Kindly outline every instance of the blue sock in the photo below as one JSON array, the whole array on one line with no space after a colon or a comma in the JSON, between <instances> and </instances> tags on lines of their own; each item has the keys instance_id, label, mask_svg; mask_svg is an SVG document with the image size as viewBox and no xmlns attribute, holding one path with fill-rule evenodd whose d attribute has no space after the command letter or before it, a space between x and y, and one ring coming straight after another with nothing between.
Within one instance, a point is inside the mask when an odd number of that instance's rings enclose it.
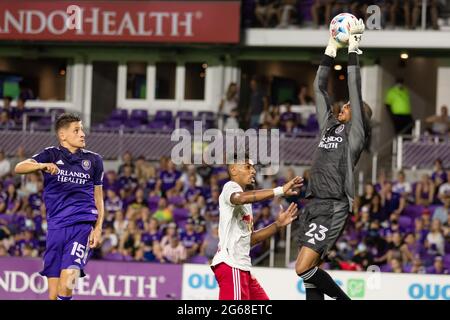
<instances>
[{"instance_id":1,"label":"blue sock","mask_svg":"<svg viewBox=\"0 0 450 320\"><path fill-rule=\"evenodd\" d=\"M58 295L57 298L57 300L72 300L72 296L62 296Z\"/></svg>"}]
</instances>

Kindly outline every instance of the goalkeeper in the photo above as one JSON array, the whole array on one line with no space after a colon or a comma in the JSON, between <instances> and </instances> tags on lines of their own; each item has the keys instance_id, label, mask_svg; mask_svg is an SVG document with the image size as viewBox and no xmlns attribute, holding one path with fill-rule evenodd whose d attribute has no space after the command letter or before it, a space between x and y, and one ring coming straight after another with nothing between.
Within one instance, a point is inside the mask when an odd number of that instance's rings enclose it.
<instances>
[{"instance_id":1,"label":"goalkeeper","mask_svg":"<svg viewBox=\"0 0 450 320\"><path fill-rule=\"evenodd\" d=\"M362 20L352 20L350 27L350 35L348 51L348 77L349 101L341 107L337 119L333 114L327 91L329 73L337 53L338 45L331 36L315 79L314 86L316 96L317 114L320 129L321 139L315 152L311 169L311 176L306 195L309 200L299 220L300 225L298 237L300 249L296 263L296 273L303 279L306 292L306 300L323 300L325 294L335 299L350 299L336 283L328 273L318 267L345 228L345 224L351 208L354 196L354 170L364 146L369 136L369 122L372 113L369 107L362 101L360 71L358 55L363 53L358 47L365 28Z\"/></svg>"}]
</instances>

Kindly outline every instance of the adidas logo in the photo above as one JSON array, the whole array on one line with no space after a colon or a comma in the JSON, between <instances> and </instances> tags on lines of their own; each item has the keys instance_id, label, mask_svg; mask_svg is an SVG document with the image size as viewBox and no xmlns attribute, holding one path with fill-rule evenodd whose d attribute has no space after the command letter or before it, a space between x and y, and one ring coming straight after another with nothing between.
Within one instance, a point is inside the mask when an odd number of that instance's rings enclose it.
<instances>
[{"instance_id":1,"label":"adidas logo","mask_svg":"<svg viewBox=\"0 0 450 320\"><path fill-rule=\"evenodd\" d=\"M58 165L64 165L64 162L61 160L59 160L55 163Z\"/></svg>"}]
</instances>

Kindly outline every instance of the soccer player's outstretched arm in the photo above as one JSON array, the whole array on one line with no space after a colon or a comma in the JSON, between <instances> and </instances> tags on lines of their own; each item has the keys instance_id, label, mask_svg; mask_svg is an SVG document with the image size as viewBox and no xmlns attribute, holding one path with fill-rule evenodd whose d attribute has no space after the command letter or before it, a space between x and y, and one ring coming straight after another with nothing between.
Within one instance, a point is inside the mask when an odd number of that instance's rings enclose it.
<instances>
[{"instance_id":1,"label":"soccer player's outstretched arm","mask_svg":"<svg viewBox=\"0 0 450 320\"><path fill-rule=\"evenodd\" d=\"M352 113L352 117L350 133L350 146L351 150L360 150L365 140L365 133L363 119L363 104L361 90L361 78L358 54L362 54L362 52L359 48L359 43L365 28L362 19L351 22L349 45L348 55L349 53L348 62L348 83L349 97Z\"/></svg>"},{"instance_id":2,"label":"soccer player's outstretched arm","mask_svg":"<svg viewBox=\"0 0 450 320\"><path fill-rule=\"evenodd\" d=\"M301 188L303 180L301 177L298 176L293 179L281 187L270 189L255 190L242 192L235 192L231 194L230 199L231 204L236 205L250 204L255 202L267 200L272 198L276 196L286 195L287 196L293 196L298 194L297 189Z\"/></svg>"},{"instance_id":3,"label":"soccer player's outstretched arm","mask_svg":"<svg viewBox=\"0 0 450 320\"><path fill-rule=\"evenodd\" d=\"M15 170L15 174L25 174L32 173L38 171L44 171L53 175L58 173L59 170L56 164L52 163L52 158L50 153L48 150L44 150L44 151L36 155L31 159L24 160L16 165Z\"/></svg>"},{"instance_id":4,"label":"soccer player's outstretched arm","mask_svg":"<svg viewBox=\"0 0 450 320\"><path fill-rule=\"evenodd\" d=\"M266 227L253 232L251 235L251 246L255 245L269 238L275 234L279 229L291 223L298 215L298 211L297 204L291 203L289 207L285 211L280 205L281 209L280 212L275 222Z\"/></svg>"},{"instance_id":5,"label":"soccer player's outstretched arm","mask_svg":"<svg viewBox=\"0 0 450 320\"><path fill-rule=\"evenodd\" d=\"M327 119L332 115L331 105L329 100L329 96L327 91L328 85L328 81L330 70L334 62L337 52L337 44L334 39L330 37L328 45L317 72L316 77L314 83L314 88L316 99L317 118L318 120L320 131L322 131L326 124Z\"/></svg>"}]
</instances>

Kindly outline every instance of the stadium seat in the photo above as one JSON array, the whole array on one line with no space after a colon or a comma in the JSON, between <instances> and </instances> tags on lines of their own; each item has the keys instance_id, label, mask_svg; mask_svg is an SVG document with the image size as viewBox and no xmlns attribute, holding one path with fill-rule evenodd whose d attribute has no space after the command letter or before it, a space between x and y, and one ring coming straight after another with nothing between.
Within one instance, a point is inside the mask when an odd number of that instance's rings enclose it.
<instances>
[{"instance_id":1,"label":"stadium seat","mask_svg":"<svg viewBox=\"0 0 450 320\"><path fill-rule=\"evenodd\" d=\"M144 109L134 109L136 110L132 110L130 116L130 120L133 121L139 122L139 124L147 124L148 122L148 111Z\"/></svg>"},{"instance_id":2,"label":"stadium seat","mask_svg":"<svg viewBox=\"0 0 450 320\"><path fill-rule=\"evenodd\" d=\"M154 121L162 122L167 124L171 123L172 119L173 119L172 112L169 110L157 110L154 119Z\"/></svg>"},{"instance_id":3,"label":"stadium seat","mask_svg":"<svg viewBox=\"0 0 450 320\"><path fill-rule=\"evenodd\" d=\"M109 118L109 120L120 121L120 123L124 123L128 118L128 110L124 109L114 109Z\"/></svg>"},{"instance_id":4,"label":"stadium seat","mask_svg":"<svg viewBox=\"0 0 450 320\"><path fill-rule=\"evenodd\" d=\"M181 120L186 120L186 121L190 120L192 121L194 117L193 116L193 112L191 111L178 111L175 116Z\"/></svg>"}]
</instances>

